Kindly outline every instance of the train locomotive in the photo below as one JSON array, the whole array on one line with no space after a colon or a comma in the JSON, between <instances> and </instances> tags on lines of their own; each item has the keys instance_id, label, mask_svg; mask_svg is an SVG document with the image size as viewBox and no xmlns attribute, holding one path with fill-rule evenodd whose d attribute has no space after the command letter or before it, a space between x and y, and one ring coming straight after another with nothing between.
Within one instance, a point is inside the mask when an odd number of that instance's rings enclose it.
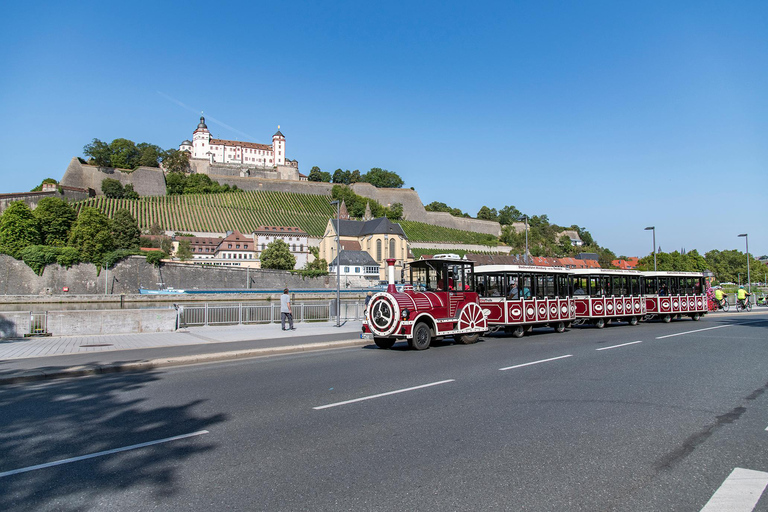
<instances>
[{"instance_id":1,"label":"train locomotive","mask_svg":"<svg viewBox=\"0 0 768 512\"><path fill-rule=\"evenodd\" d=\"M406 340L411 348L422 350L429 348L432 341L451 336L459 343L468 344L476 342L481 334L488 330L487 320L479 304L479 299L473 284L473 262L454 258L420 260L410 264L410 284L398 291L394 283L394 259L388 259L388 284L386 292L380 292L373 295L366 310L366 317L363 323L363 335L372 338L379 348L390 348L399 340Z\"/></svg>"}]
</instances>

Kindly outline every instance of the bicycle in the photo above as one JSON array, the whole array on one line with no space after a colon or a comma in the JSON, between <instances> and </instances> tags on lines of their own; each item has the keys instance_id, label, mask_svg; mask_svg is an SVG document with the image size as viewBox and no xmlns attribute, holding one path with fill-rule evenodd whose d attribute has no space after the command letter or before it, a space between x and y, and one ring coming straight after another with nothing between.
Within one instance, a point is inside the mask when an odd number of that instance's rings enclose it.
<instances>
[{"instance_id":1,"label":"bicycle","mask_svg":"<svg viewBox=\"0 0 768 512\"><path fill-rule=\"evenodd\" d=\"M714 299L715 304L717 305L719 310L723 310L724 312L728 312L730 308L730 306L727 297L723 297L723 299L719 301L716 300L718 299Z\"/></svg>"},{"instance_id":2,"label":"bicycle","mask_svg":"<svg viewBox=\"0 0 768 512\"><path fill-rule=\"evenodd\" d=\"M752 302L747 299L743 299L745 300L738 300L736 306L736 311L738 312L746 310L746 311L751 312L752 308L752 304L750 303Z\"/></svg>"}]
</instances>

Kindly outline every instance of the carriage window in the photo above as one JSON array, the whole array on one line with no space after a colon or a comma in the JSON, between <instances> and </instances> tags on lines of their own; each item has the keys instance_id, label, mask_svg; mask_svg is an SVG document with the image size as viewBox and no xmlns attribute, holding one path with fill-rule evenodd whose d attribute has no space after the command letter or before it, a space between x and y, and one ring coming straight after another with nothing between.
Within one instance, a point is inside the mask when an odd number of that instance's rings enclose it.
<instances>
[{"instance_id":1,"label":"carriage window","mask_svg":"<svg viewBox=\"0 0 768 512\"><path fill-rule=\"evenodd\" d=\"M663 296L670 295L670 278L666 277L657 277L658 291L658 295Z\"/></svg>"},{"instance_id":2,"label":"carriage window","mask_svg":"<svg viewBox=\"0 0 768 512\"><path fill-rule=\"evenodd\" d=\"M636 296L641 294L640 289L640 281L638 276L632 276L629 278L630 284L630 288L629 290L631 295L635 295Z\"/></svg>"},{"instance_id":3,"label":"carriage window","mask_svg":"<svg viewBox=\"0 0 768 512\"><path fill-rule=\"evenodd\" d=\"M555 293L554 276L548 275L536 274L536 284L535 291L536 297L541 299L546 298L555 298Z\"/></svg>"},{"instance_id":4,"label":"carriage window","mask_svg":"<svg viewBox=\"0 0 768 512\"><path fill-rule=\"evenodd\" d=\"M573 280L573 295L586 295L587 293L588 286L587 282L587 278L581 277L575 277Z\"/></svg>"},{"instance_id":5,"label":"carriage window","mask_svg":"<svg viewBox=\"0 0 768 512\"><path fill-rule=\"evenodd\" d=\"M530 274L521 274L518 281L518 285L520 289L520 296L525 299L531 299L533 291L533 276Z\"/></svg>"},{"instance_id":6,"label":"carriage window","mask_svg":"<svg viewBox=\"0 0 768 512\"><path fill-rule=\"evenodd\" d=\"M558 274L555 276L557 287L556 292L559 297L563 298L572 295L572 291L568 277L566 274Z\"/></svg>"},{"instance_id":7,"label":"carriage window","mask_svg":"<svg viewBox=\"0 0 768 512\"><path fill-rule=\"evenodd\" d=\"M628 295L627 277L623 276L617 276L613 278L613 295L618 296Z\"/></svg>"},{"instance_id":8,"label":"carriage window","mask_svg":"<svg viewBox=\"0 0 768 512\"><path fill-rule=\"evenodd\" d=\"M704 289L703 280L703 278L695 278L694 281L694 292L697 296L698 295L702 294L702 290Z\"/></svg>"},{"instance_id":9,"label":"carriage window","mask_svg":"<svg viewBox=\"0 0 768 512\"><path fill-rule=\"evenodd\" d=\"M643 290L644 294L654 295L658 293L658 278L654 277L643 277Z\"/></svg>"},{"instance_id":10,"label":"carriage window","mask_svg":"<svg viewBox=\"0 0 768 512\"><path fill-rule=\"evenodd\" d=\"M452 291L468 291L469 289L466 282L464 273L465 269L464 265L455 265L448 265L448 289Z\"/></svg>"},{"instance_id":11,"label":"carriage window","mask_svg":"<svg viewBox=\"0 0 768 512\"><path fill-rule=\"evenodd\" d=\"M503 276L497 275L489 275L486 277L487 281L487 287L486 296L495 297L499 297L503 296L504 291L503 284Z\"/></svg>"},{"instance_id":12,"label":"carriage window","mask_svg":"<svg viewBox=\"0 0 768 512\"><path fill-rule=\"evenodd\" d=\"M588 292L590 296L597 297L601 297L606 295L605 284L605 278L600 276L590 276L587 278L588 282Z\"/></svg>"},{"instance_id":13,"label":"carriage window","mask_svg":"<svg viewBox=\"0 0 768 512\"><path fill-rule=\"evenodd\" d=\"M438 291L443 284L441 273L442 267L438 267L438 269L430 267L411 267L411 282L415 289L422 291Z\"/></svg>"},{"instance_id":14,"label":"carriage window","mask_svg":"<svg viewBox=\"0 0 768 512\"><path fill-rule=\"evenodd\" d=\"M506 296L510 299L520 299L519 274L506 274Z\"/></svg>"}]
</instances>

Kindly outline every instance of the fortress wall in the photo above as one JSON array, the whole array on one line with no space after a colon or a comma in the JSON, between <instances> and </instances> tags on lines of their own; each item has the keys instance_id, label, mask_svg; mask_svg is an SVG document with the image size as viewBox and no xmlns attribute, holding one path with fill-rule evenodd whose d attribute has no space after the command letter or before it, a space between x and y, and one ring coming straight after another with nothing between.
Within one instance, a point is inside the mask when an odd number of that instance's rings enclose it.
<instances>
[{"instance_id":1,"label":"fortress wall","mask_svg":"<svg viewBox=\"0 0 768 512\"><path fill-rule=\"evenodd\" d=\"M106 178L116 179L123 185L132 184L136 192L141 196L160 196L166 194L165 176L160 168L140 167L133 171L123 171L113 168L103 168L81 163L77 158L73 158L70 162L60 183L61 185L94 190L99 195L103 194L101 187L102 181Z\"/></svg>"},{"instance_id":2,"label":"fortress wall","mask_svg":"<svg viewBox=\"0 0 768 512\"><path fill-rule=\"evenodd\" d=\"M79 189L74 189L68 186L61 194L58 190L54 191L17 193L9 194L0 194L0 215L12 202L19 201L23 201L33 209L37 206L40 200L47 197L55 197L65 199L72 203L78 201L89 198L89 194L87 190Z\"/></svg>"}]
</instances>

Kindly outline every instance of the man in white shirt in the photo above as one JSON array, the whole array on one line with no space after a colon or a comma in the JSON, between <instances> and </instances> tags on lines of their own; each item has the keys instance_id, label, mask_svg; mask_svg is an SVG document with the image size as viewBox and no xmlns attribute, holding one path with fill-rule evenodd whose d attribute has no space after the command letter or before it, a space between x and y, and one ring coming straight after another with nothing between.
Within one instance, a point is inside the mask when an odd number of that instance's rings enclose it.
<instances>
[{"instance_id":1,"label":"man in white shirt","mask_svg":"<svg viewBox=\"0 0 768 512\"><path fill-rule=\"evenodd\" d=\"M282 296L281 297L281 325L283 331L288 330L295 330L293 325L293 321L290 298L288 288L285 288ZM288 319L290 329L286 329L286 319Z\"/></svg>"}]
</instances>

